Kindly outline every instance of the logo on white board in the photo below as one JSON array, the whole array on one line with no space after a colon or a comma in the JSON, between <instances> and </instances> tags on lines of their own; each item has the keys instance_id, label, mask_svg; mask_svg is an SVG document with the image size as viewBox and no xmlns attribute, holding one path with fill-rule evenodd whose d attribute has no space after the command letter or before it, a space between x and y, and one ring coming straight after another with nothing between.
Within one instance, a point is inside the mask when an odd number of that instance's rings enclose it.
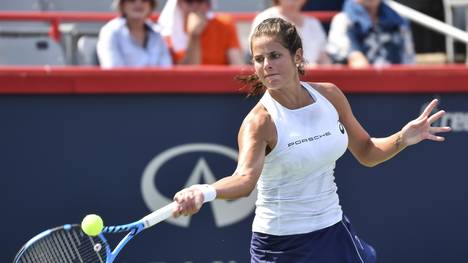
<instances>
[{"instance_id":1,"label":"logo on white board","mask_svg":"<svg viewBox=\"0 0 468 263\"><path fill-rule=\"evenodd\" d=\"M228 147L222 145L206 143L194 143L192 144L187 144L174 147L162 152L151 160L143 172L143 176L141 182L141 189L144 201L150 210L154 211L167 204L172 202L172 197L165 196L159 191L155 182L156 177L160 175L160 168L167 163L174 161L174 158L186 154L198 154L198 159L190 174L181 174L173 175L187 178L184 188L194 184L205 183L212 183L221 178L228 175L215 175L210 167L208 160L203 155L207 153L220 155L228 158L233 161L234 168L237 160L238 152ZM215 223L217 227L224 227L239 222L249 216L254 211L256 196L256 190L248 197L233 201L218 200L205 204L203 209L211 208ZM169 218L166 222L182 227L189 227L191 217L183 217L176 218ZM182 163L179 165L186 165Z\"/></svg>"}]
</instances>

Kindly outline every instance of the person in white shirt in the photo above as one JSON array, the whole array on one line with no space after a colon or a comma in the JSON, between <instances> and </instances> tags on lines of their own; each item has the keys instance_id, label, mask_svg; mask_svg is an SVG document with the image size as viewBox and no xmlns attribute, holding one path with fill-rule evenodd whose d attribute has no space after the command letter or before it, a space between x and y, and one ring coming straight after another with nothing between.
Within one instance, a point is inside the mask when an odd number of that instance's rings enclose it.
<instances>
[{"instance_id":1,"label":"person in white shirt","mask_svg":"<svg viewBox=\"0 0 468 263\"><path fill-rule=\"evenodd\" d=\"M383 138L372 138L354 116L350 104L341 90L331 83L309 83L300 81L300 77L304 72L302 43L294 25L280 18L269 18L260 23L253 32L250 44L254 63L255 74L243 77L244 83L251 86L250 95L264 95L248 114L241 125L238 137L239 152L237 167L232 175L221 179L212 184L190 186L180 191L174 196L176 206L173 211L173 216L192 215L198 212L204 202L217 198L230 200L248 196L257 186L258 194L250 250L252 263L328 262L367 263L376 263L376 251L356 235L349 221L343 214L334 180L335 161L348 149L361 164L371 167L388 160L407 147L425 140L444 141L437 133L450 131L449 127L430 126L445 114L443 110L432 113L439 101L433 99L419 117L409 122L398 132Z\"/></svg>"},{"instance_id":2,"label":"person in white shirt","mask_svg":"<svg viewBox=\"0 0 468 263\"><path fill-rule=\"evenodd\" d=\"M326 34L320 21L313 17L304 15L301 11L307 0L273 0L274 6L271 7L259 13L253 20L251 28L251 33L257 25L267 18L278 17L282 18L294 24L295 25L302 40L304 51L304 59L309 66L318 65L331 64L331 60L326 52L327 39Z\"/></svg>"},{"instance_id":3,"label":"person in white shirt","mask_svg":"<svg viewBox=\"0 0 468 263\"><path fill-rule=\"evenodd\" d=\"M172 59L166 43L160 33L159 27L148 19L156 6L156 0L115 0L114 5L120 11L120 16L110 21L101 28L97 45L97 54L101 68L132 67L137 67L156 66L167 67L172 66Z\"/></svg>"}]
</instances>

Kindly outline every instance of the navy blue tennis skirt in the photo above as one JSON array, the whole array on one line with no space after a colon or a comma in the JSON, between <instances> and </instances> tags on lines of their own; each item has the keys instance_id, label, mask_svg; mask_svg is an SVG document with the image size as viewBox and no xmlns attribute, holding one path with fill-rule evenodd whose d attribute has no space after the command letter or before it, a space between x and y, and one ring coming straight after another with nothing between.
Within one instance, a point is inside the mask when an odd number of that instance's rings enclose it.
<instances>
[{"instance_id":1,"label":"navy blue tennis skirt","mask_svg":"<svg viewBox=\"0 0 468 263\"><path fill-rule=\"evenodd\" d=\"M341 221L330 227L309 233L303 234L280 236L270 235L261 233L253 232L250 251L251 255L251 263L376 263L376 252L371 246L358 237L353 229L349 220L345 216Z\"/></svg>"}]
</instances>

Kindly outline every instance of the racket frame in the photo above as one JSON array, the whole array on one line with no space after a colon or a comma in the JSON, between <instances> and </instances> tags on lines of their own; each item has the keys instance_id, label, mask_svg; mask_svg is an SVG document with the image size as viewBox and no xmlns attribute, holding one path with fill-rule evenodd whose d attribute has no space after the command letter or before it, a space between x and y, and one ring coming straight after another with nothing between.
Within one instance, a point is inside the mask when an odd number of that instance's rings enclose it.
<instances>
[{"instance_id":1,"label":"racket frame","mask_svg":"<svg viewBox=\"0 0 468 263\"><path fill-rule=\"evenodd\" d=\"M102 244L106 251L106 259L105 263L112 263L123 248L133 237L145 229L149 228L171 217L173 209L177 206L176 202L173 202L151 213L137 221L128 224L111 226L106 226L98 236L104 244ZM19 262L26 251L30 247L35 243L51 234L56 230L60 229L69 230L73 227L80 227L77 225L66 224L62 226L45 230L32 238L24 244L15 257L14 262ZM128 232L126 236L120 240L120 241L112 251L104 234L122 233L120 232Z\"/></svg>"}]
</instances>

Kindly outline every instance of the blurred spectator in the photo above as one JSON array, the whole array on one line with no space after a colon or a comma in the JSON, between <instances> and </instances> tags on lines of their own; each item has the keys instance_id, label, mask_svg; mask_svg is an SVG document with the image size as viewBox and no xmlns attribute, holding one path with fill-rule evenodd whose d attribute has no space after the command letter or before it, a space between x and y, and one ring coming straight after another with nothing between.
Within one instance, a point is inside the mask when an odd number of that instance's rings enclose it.
<instances>
[{"instance_id":1,"label":"blurred spectator","mask_svg":"<svg viewBox=\"0 0 468 263\"><path fill-rule=\"evenodd\" d=\"M174 60L178 64L188 64L197 65L201 64L222 65L236 65L243 64L243 57L235 25L232 17L226 14L214 14L211 9L211 0L168 0L160 15L159 22L162 27L162 33L169 44Z\"/></svg>"},{"instance_id":2,"label":"blurred spectator","mask_svg":"<svg viewBox=\"0 0 468 263\"><path fill-rule=\"evenodd\" d=\"M335 62L342 63L346 63L352 67L365 67L369 65L407 64L414 63L414 50L411 32L408 22L400 16L386 4L380 0L346 0L343 6L343 10L333 18L330 29L327 50Z\"/></svg>"},{"instance_id":3,"label":"blurred spectator","mask_svg":"<svg viewBox=\"0 0 468 263\"><path fill-rule=\"evenodd\" d=\"M172 60L167 46L159 31L158 26L154 24L148 19L156 5L156 0L114 0L114 5L120 13L120 16L110 21L101 28L97 45L97 50L100 66L104 68L124 67L163 66L167 67L172 65Z\"/></svg>"},{"instance_id":4,"label":"blurred spectator","mask_svg":"<svg viewBox=\"0 0 468 263\"><path fill-rule=\"evenodd\" d=\"M326 34L320 22L315 18L301 14L301 10L307 0L297 0L293 1L289 0L273 0L274 6L267 9L257 15L252 24L251 33L257 25L267 18L278 17L282 18L294 24L302 40L303 46L303 56L308 65L325 64L330 64L331 61L326 52Z\"/></svg>"}]
</instances>

